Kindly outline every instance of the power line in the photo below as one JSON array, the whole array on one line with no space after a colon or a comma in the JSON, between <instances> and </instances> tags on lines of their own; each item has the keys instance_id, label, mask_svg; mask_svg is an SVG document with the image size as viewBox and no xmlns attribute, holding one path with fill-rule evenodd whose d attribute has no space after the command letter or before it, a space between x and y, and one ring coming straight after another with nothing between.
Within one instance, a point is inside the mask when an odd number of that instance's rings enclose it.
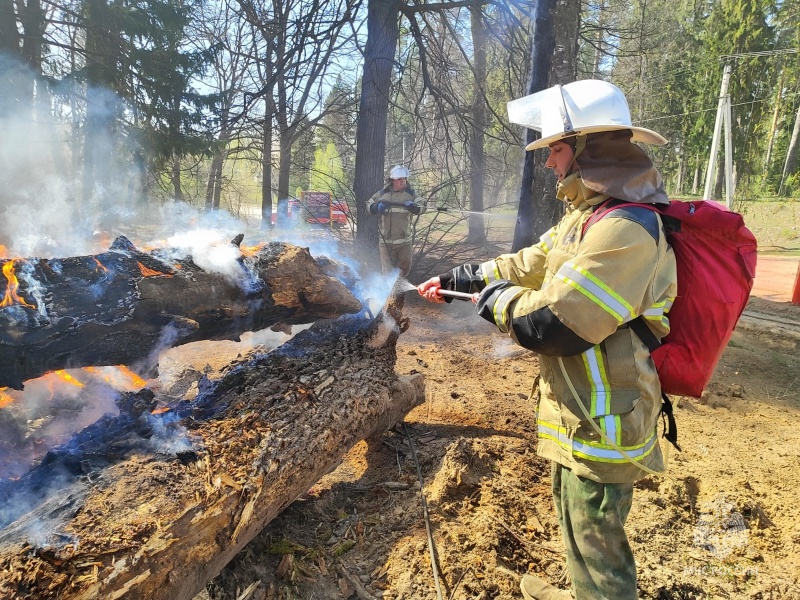
<instances>
[{"instance_id":1,"label":"power line","mask_svg":"<svg viewBox=\"0 0 800 600\"><path fill-rule=\"evenodd\" d=\"M640 124L663 120L707 112L717 111L717 108L709 108L699 110L656 117L636 121L636 125ZM731 105L732 108L747 105L772 101L772 98L760 98L746 101ZM783 98L789 98L800 95L800 91L783 95Z\"/></svg>"},{"instance_id":2,"label":"power line","mask_svg":"<svg viewBox=\"0 0 800 600\"><path fill-rule=\"evenodd\" d=\"M760 57L763 56L769 56L790 54L794 54L798 53L798 49L778 49L780 50L764 51L760 51L736 54L728 55L722 55L717 58L720 60L756 56Z\"/></svg>"},{"instance_id":3,"label":"power line","mask_svg":"<svg viewBox=\"0 0 800 600\"><path fill-rule=\"evenodd\" d=\"M642 82L662 81L666 78L676 78L688 73L696 72L698 68L697 62L687 58L682 61L683 66L676 66L674 69L656 73L647 76L641 79ZM769 51L761 51L728 55L721 55L717 57L717 61L747 57L761 57L793 54L797 54L800 50L796 49L781 49ZM708 62L704 65L708 68Z\"/></svg>"}]
</instances>

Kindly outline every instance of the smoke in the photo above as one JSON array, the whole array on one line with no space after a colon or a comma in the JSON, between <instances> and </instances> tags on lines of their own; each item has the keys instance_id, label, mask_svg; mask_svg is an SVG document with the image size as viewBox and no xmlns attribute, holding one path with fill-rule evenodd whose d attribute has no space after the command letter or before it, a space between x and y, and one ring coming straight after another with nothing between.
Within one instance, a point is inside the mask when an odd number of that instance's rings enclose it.
<instances>
[{"instance_id":1,"label":"smoke","mask_svg":"<svg viewBox=\"0 0 800 600\"><path fill-rule=\"evenodd\" d=\"M47 86L37 82L35 101L31 101L35 78L10 57L0 55L0 81L2 85L0 104L0 244L6 245L13 254L21 256L52 256L68 246L74 254L87 253L91 247L93 229L91 219L80 219L76 213L82 183L80 173L74 168L77 158L71 138L70 124L66 120L59 123L53 119L51 107L61 106L46 93Z\"/></svg>"}]
</instances>

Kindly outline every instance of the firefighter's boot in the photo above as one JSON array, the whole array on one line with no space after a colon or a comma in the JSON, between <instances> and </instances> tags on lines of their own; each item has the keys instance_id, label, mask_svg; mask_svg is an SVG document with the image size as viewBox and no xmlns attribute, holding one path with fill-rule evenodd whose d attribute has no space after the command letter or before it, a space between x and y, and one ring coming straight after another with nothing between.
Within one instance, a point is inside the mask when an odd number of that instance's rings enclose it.
<instances>
[{"instance_id":1,"label":"firefighter's boot","mask_svg":"<svg viewBox=\"0 0 800 600\"><path fill-rule=\"evenodd\" d=\"M524 600L573 600L573 596L569 591L560 589L553 586L538 577L526 574L522 578L520 586Z\"/></svg>"}]
</instances>

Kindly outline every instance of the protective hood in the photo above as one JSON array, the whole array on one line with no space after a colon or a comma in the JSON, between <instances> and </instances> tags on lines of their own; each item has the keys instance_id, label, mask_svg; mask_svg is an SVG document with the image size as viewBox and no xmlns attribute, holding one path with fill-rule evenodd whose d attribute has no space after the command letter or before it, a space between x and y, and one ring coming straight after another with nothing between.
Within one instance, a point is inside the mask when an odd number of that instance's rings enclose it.
<instances>
[{"instance_id":1,"label":"protective hood","mask_svg":"<svg viewBox=\"0 0 800 600\"><path fill-rule=\"evenodd\" d=\"M628 130L621 130L586 135L586 145L580 152L575 161L583 183L587 188L620 200L652 204L668 204L669 200L665 191L661 175L643 149L631 141L632 133Z\"/></svg>"}]
</instances>

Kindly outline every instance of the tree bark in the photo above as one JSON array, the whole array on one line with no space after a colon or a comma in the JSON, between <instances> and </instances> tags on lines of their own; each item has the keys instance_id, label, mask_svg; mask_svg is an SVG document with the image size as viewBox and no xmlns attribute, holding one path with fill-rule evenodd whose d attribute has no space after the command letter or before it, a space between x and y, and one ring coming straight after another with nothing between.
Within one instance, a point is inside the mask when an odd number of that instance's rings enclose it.
<instances>
[{"instance_id":1,"label":"tree bark","mask_svg":"<svg viewBox=\"0 0 800 600\"><path fill-rule=\"evenodd\" d=\"M425 398L423 376L398 377L394 372L396 339L409 325L400 312L400 303L390 306L391 318L352 317L314 325L271 353L235 367L188 406L178 406L158 416L149 413L155 401L143 391L126 399L125 406L144 407L109 420L57 451L51 451L38 468L0 491L3 507L20 507L19 498L46 495L48 499L27 515L4 513L6 527L0 534L0 596L67 600L105 598L146 598L150 600L191 600L263 527L334 466L355 443L385 431Z\"/></svg>"},{"instance_id":2,"label":"tree bark","mask_svg":"<svg viewBox=\"0 0 800 600\"><path fill-rule=\"evenodd\" d=\"M329 277L305 249L281 243L272 243L244 254L232 245L226 274L204 270L189 258L175 259L169 255L187 255L177 249L140 253L126 238L118 238L109 251L98 255L60 259L0 260L6 286L6 297L0 307L0 385L21 389L24 381L57 369L104 365L130 365L144 361L157 350L197 340L237 339L241 333L281 324L306 323L360 311L362 306L340 280Z\"/></svg>"},{"instance_id":3,"label":"tree bark","mask_svg":"<svg viewBox=\"0 0 800 600\"><path fill-rule=\"evenodd\" d=\"M114 171L111 164L114 154L114 139L119 108L119 100L114 93L118 88L119 67L117 62L123 45L112 15L112 8L103 0L87 0L85 5L86 21L86 109L83 151L83 180L82 215L86 217L96 210L103 210Z\"/></svg>"},{"instance_id":4,"label":"tree bark","mask_svg":"<svg viewBox=\"0 0 800 600\"><path fill-rule=\"evenodd\" d=\"M357 241L363 250L376 249L378 241L377 219L366 212L366 202L371 195L382 187L384 178L384 162L391 76L399 35L399 0L369 0L367 21L368 33L364 54L364 65L358 118L357 123L354 192L357 208Z\"/></svg>"},{"instance_id":5,"label":"tree bark","mask_svg":"<svg viewBox=\"0 0 800 600\"><path fill-rule=\"evenodd\" d=\"M484 204L485 166L486 162L484 146L484 132L487 128L485 90L487 71L486 49L487 45L487 38L481 10L477 5L470 8L472 37L474 53L474 81L472 115L472 122L469 129L470 189L470 211L476 213L484 213ZM486 224L482 214L473 214L469 216L468 235L468 242L479 244L486 241Z\"/></svg>"},{"instance_id":6,"label":"tree bark","mask_svg":"<svg viewBox=\"0 0 800 600\"><path fill-rule=\"evenodd\" d=\"M580 21L580 3L576 0L543 0L537 3L535 30L533 38L531 78L528 93L532 94L559 83L564 84L575 79L577 44ZM564 210L561 203L554 201L556 182L554 177L545 166L544 151L530 151L525 154L517 222L511 251L517 251L532 244L560 219ZM539 137L538 133L528 129L526 145Z\"/></svg>"},{"instance_id":7,"label":"tree bark","mask_svg":"<svg viewBox=\"0 0 800 600\"><path fill-rule=\"evenodd\" d=\"M798 154L798 147L800 140L800 105L795 118L793 130L788 148L780 183L778 195L782 196L784 195L787 178L795 172L797 168Z\"/></svg>"}]
</instances>

